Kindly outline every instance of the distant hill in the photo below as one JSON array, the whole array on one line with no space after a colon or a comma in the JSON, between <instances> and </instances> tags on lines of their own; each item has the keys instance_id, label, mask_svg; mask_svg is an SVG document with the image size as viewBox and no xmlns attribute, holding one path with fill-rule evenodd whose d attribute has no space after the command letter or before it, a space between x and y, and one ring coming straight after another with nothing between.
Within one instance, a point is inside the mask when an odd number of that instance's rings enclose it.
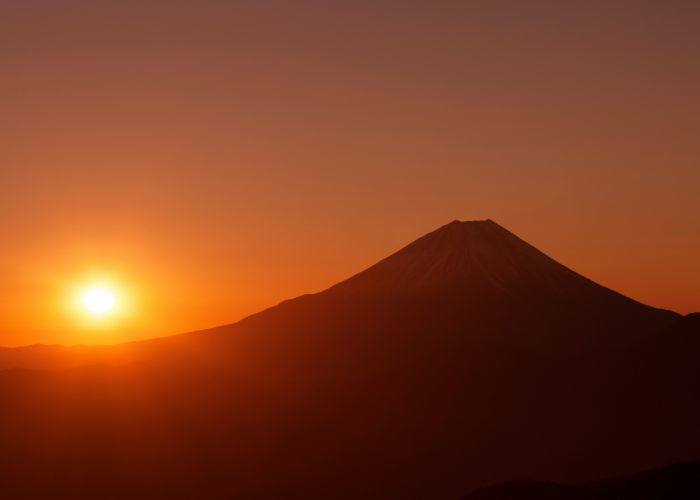
<instances>
[{"instance_id":1,"label":"distant hill","mask_svg":"<svg viewBox=\"0 0 700 500\"><path fill-rule=\"evenodd\" d=\"M580 482L700 457L698 367L700 328L698 318L648 307L597 284L564 267L492 221L454 222L426 235L368 269L320 293L297 297L227 327L116 346L67 348L38 346L0 351L0 482L8 498L26 496L125 498L357 499L361 498L454 499L475 488L516 477L545 478L563 482Z\"/></svg>"},{"instance_id":2,"label":"distant hill","mask_svg":"<svg viewBox=\"0 0 700 500\"><path fill-rule=\"evenodd\" d=\"M700 498L700 462L678 464L629 476L624 476L606 480L574 485L562 485L551 483L520 481L512 481L484 488L465 496L462 500L630 500L695 500Z\"/></svg>"}]
</instances>

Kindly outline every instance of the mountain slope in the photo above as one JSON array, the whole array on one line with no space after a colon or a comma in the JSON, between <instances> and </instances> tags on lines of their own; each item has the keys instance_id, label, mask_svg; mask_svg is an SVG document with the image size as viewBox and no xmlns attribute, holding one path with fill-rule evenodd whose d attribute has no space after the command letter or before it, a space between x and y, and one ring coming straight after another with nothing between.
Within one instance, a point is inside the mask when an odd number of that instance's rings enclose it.
<instances>
[{"instance_id":1,"label":"mountain slope","mask_svg":"<svg viewBox=\"0 0 700 500\"><path fill-rule=\"evenodd\" d=\"M563 481L579 481L700 457L700 438L694 432L700 409L696 396L699 369L687 350L698 331L696 321L645 306L599 286L561 266L492 222L451 223L424 237L366 271L323 292L290 300L229 326L196 333L109 347L41 351L11 350L0 354L0 381L0 436L6 453L0 459L0 480L8 496L87 495L108 498L401 498L414 499L456 498L473 488L514 477L548 477Z\"/></svg>"}]
</instances>

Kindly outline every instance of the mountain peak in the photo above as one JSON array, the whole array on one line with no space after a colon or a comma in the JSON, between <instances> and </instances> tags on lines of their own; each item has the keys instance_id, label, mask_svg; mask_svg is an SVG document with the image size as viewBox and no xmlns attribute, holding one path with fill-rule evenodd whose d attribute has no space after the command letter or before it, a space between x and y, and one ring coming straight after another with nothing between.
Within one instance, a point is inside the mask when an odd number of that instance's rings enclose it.
<instances>
[{"instance_id":1,"label":"mountain peak","mask_svg":"<svg viewBox=\"0 0 700 500\"><path fill-rule=\"evenodd\" d=\"M593 283L558 263L490 219L469 221L455 220L425 235L364 271L335 286L330 290L339 291L399 292L431 288L458 288L476 291L497 291L511 294L524 290L559 290L593 286Z\"/></svg>"},{"instance_id":2,"label":"mountain peak","mask_svg":"<svg viewBox=\"0 0 700 500\"><path fill-rule=\"evenodd\" d=\"M488 219L470 220L465 220L465 221L457 219L454 220L445 226L442 227L453 225L467 225L490 224L496 224L492 219L486 218Z\"/></svg>"},{"instance_id":3,"label":"mountain peak","mask_svg":"<svg viewBox=\"0 0 700 500\"><path fill-rule=\"evenodd\" d=\"M440 230L448 230L463 229L469 227L481 227L494 226L501 227L495 222L491 219L471 220L462 220L456 219L451 222L437 229Z\"/></svg>"}]
</instances>

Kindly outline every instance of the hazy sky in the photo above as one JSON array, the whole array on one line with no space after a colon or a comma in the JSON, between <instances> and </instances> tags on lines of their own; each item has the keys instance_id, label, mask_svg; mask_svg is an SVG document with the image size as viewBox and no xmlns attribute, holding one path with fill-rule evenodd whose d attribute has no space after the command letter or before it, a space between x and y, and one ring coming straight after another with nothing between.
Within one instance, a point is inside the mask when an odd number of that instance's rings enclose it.
<instances>
[{"instance_id":1,"label":"hazy sky","mask_svg":"<svg viewBox=\"0 0 700 500\"><path fill-rule=\"evenodd\" d=\"M685 312L700 309L700 1L409 1L356 1L0 0L0 228L3 234L0 267L0 344L106 342L173 333L230 322L285 298L322 289L378 260L416 237L454 219L491 218L580 273L646 303ZM131 296L131 314L103 329L83 324L66 306L68 291L98 276L117 282Z\"/></svg>"}]
</instances>

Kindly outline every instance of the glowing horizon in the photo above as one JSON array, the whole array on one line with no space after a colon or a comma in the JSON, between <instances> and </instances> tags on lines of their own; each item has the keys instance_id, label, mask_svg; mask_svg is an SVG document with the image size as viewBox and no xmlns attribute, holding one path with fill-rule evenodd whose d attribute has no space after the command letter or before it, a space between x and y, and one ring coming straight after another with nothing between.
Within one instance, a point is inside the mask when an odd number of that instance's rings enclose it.
<instances>
[{"instance_id":1,"label":"glowing horizon","mask_svg":"<svg viewBox=\"0 0 700 500\"><path fill-rule=\"evenodd\" d=\"M453 2L437 7L431 3L333 2L314 6L279 0L264 5L253 2L150 2L144 4L38 0L29 4L13 1L0 4L0 23L4 23L3 133L0 139L0 226L3 232L3 257L0 261L0 346L118 342L195 330L234 321L296 295L319 291L363 269L421 235L455 219L493 219L566 266L640 302L685 313L700 310L700 175L697 130L700 46L697 7L688 2L666 7L656 2L619 3ZM104 274L114 274L120 304L114 314L91 316L75 310L72 292L99 282Z\"/></svg>"}]
</instances>

